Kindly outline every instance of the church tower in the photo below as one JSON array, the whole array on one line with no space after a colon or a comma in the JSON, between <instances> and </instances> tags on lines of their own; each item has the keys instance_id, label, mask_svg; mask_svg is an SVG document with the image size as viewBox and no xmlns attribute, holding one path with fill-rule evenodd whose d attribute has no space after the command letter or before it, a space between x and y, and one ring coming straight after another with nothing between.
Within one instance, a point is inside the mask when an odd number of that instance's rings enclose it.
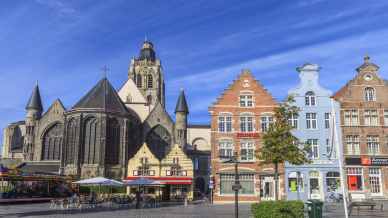
<instances>
[{"instance_id":1,"label":"church tower","mask_svg":"<svg viewBox=\"0 0 388 218\"><path fill-rule=\"evenodd\" d=\"M138 57L132 59L129 69L128 76L133 80L140 91L146 100L148 105L150 105L150 109L151 111L156 104L156 102L160 102L163 107L165 107L165 88L163 72L160 60L156 56L152 42L145 40L141 49L140 53Z\"/></svg>"},{"instance_id":2,"label":"church tower","mask_svg":"<svg viewBox=\"0 0 388 218\"><path fill-rule=\"evenodd\" d=\"M184 92L185 91L181 90L177 103L175 110L176 119L175 126L175 142L180 146L184 149L187 141L187 116L189 112Z\"/></svg>"},{"instance_id":3,"label":"church tower","mask_svg":"<svg viewBox=\"0 0 388 218\"><path fill-rule=\"evenodd\" d=\"M25 154L25 160L30 160L31 162L34 158L34 138L36 127L37 122L40 118L43 110L41 98L39 88L37 83L34 88L30 98L26 106L26 110L27 112L25 122L26 129L26 133L24 143L23 153Z\"/></svg>"}]
</instances>

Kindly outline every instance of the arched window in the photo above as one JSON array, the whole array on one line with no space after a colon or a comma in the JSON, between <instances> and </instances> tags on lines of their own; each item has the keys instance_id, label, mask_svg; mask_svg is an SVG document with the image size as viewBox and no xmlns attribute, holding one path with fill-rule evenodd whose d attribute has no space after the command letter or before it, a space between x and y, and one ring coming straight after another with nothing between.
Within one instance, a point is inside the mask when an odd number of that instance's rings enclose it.
<instances>
[{"instance_id":1,"label":"arched window","mask_svg":"<svg viewBox=\"0 0 388 218\"><path fill-rule=\"evenodd\" d=\"M150 105L152 104L152 97L153 96L149 95L147 97L147 104Z\"/></svg>"},{"instance_id":2,"label":"arched window","mask_svg":"<svg viewBox=\"0 0 388 218\"><path fill-rule=\"evenodd\" d=\"M105 163L110 164L118 164L119 162L120 139L120 127L119 123L116 119L112 118L108 120L108 126L107 137L105 155Z\"/></svg>"},{"instance_id":3,"label":"arched window","mask_svg":"<svg viewBox=\"0 0 388 218\"><path fill-rule=\"evenodd\" d=\"M83 154L83 163L86 164L93 164L98 162L99 146L99 141L97 137L97 125L98 123L96 118L90 118L86 120L84 127L84 133Z\"/></svg>"},{"instance_id":4,"label":"arched window","mask_svg":"<svg viewBox=\"0 0 388 218\"><path fill-rule=\"evenodd\" d=\"M137 74L136 79L136 84L138 88L141 88L142 86L142 76L139 74Z\"/></svg>"},{"instance_id":5,"label":"arched window","mask_svg":"<svg viewBox=\"0 0 388 218\"><path fill-rule=\"evenodd\" d=\"M153 88L153 77L150 73L148 76L147 74L147 88Z\"/></svg>"},{"instance_id":6,"label":"arched window","mask_svg":"<svg viewBox=\"0 0 388 218\"><path fill-rule=\"evenodd\" d=\"M128 94L126 98L126 103L131 103L132 102L132 98L130 94Z\"/></svg>"},{"instance_id":7,"label":"arched window","mask_svg":"<svg viewBox=\"0 0 388 218\"><path fill-rule=\"evenodd\" d=\"M13 129L13 132L11 138L10 151L14 151L22 149L23 145L23 141L24 137L23 137L20 129L19 126L15 126Z\"/></svg>"},{"instance_id":8,"label":"arched window","mask_svg":"<svg viewBox=\"0 0 388 218\"><path fill-rule=\"evenodd\" d=\"M375 101L376 99L375 93L375 89L371 87L367 87L366 89L365 87L365 101Z\"/></svg>"},{"instance_id":9,"label":"arched window","mask_svg":"<svg viewBox=\"0 0 388 218\"><path fill-rule=\"evenodd\" d=\"M42 160L60 160L60 153L62 145L63 131L63 125L58 123L49 128L45 133L43 137L42 158Z\"/></svg>"},{"instance_id":10,"label":"arched window","mask_svg":"<svg viewBox=\"0 0 388 218\"><path fill-rule=\"evenodd\" d=\"M306 93L305 96L305 105L308 106L315 106L316 104L316 98L314 92L310 91Z\"/></svg>"},{"instance_id":11,"label":"arched window","mask_svg":"<svg viewBox=\"0 0 388 218\"><path fill-rule=\"evenodd\" d=\"M77 120L73 119L67 124L67 131L65 153L66 154L65 159L65 163L68 164L73 164L74 162L74 158L76 146L78 130L76 121Z\"/></svg>"}]
</instances>

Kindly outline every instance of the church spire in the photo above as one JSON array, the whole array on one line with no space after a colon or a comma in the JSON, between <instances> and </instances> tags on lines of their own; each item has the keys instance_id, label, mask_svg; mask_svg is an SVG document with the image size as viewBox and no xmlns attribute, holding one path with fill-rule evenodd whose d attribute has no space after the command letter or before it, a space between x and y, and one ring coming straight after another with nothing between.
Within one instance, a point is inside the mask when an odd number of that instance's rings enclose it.
<instances>
[{"instance_id":1,"label":"church spire","mask_svg":"<svg viewBox=\"0 0 388 218\"><path fill-rule=\"evenodd\" d=\"M42 112L43 110L41 98L38 84L37 82L30 97L28 102L26 106L26 110L34 109L35 110L38 112Z\"/></svg>"},{"instance_id":2,"label":"church spire","mask_svg":"<svg viewBox=\"0 0 388 218\"><path fill-rule=\"evenodd\" d=\"M177 104L175 109L175 113L180 112L182 112L188 114L189 112L187 102L185 96L184 91L185 90L181 89L179 98L178 99Z\"/></svg>"}]
</instances>

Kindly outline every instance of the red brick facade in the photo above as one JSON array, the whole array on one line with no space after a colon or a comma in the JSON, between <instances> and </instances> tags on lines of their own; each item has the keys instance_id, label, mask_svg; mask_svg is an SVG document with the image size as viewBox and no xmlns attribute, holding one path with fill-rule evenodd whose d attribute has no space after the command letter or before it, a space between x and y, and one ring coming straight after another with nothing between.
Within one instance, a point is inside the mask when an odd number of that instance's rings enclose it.
<instances>
[{"instance_id":1,"label":"red brick facade","mask_svg":"<svg viewBox=\"0 0 388 218\"><path fill-rule=\"evenodd\" d=\"M388 197L388 96L388 87L387 82L381 78L378 73L378 66L369 62L369 57L364 58L365 63L357 69L357 75L335 94L334 97L340 103L341 109L341 121L342 137L345 165L346 183L348 190L356 196L360 193L366 193L374 198Z\"/></svg>"},{"instance_id":2,"label":"red brick facade","mask_svg":"<svg viewBox=\"0 0 388 218\"><path fill-rule=\"evenodd\" d=\"M212 150L211 155L212 163L212 176L215 182L213 193L213 198L215 202L234 201L234 195L230 188L234 177L234 165L229 163L223 163L228 158L219 158L222 156L236 152L238 157L241 162L239 165L240 177L241 182L244 187L239 197L239 201L257 201L274 198L274 183L273 179L274 169L273 165L261 165L259 160L255 157L261 146L262 129L262 125L266 123L264 119L269 120L273 115L273 109L278 105L271 95L253 76L249 71L243 71L239 76L224 92L209 109L211 117L211 142ZM284 197L284 181L283 176L284 168L280 165L280 173L279 194L281 198ZM253 155L245 149L247 147L254 150ZM243 106L240 101L249 97L249 101L244 101ZM249 118L251 122L241 121ZM225 151L225 148L233 150ZM221 183L221 176L223 181Z\"/></svg>"}]
</instances>

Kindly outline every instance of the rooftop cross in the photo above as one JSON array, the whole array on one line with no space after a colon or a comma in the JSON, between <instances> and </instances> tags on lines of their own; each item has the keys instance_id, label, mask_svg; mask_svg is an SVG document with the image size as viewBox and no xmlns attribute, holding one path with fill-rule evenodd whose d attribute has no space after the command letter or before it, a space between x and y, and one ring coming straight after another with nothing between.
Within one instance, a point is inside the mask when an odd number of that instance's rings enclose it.
<instances>
[{"instance_id":1,"label":"rooftop cross","mask_svg":"<svg viewBox=\"0 0 388 218\"><path fill-rule=\"evenodd\" d=\"M101 68L103 75L103 77L106 78L107 77L107 73L110 69L105 65Z\"/></svg>"}]
</instances>

